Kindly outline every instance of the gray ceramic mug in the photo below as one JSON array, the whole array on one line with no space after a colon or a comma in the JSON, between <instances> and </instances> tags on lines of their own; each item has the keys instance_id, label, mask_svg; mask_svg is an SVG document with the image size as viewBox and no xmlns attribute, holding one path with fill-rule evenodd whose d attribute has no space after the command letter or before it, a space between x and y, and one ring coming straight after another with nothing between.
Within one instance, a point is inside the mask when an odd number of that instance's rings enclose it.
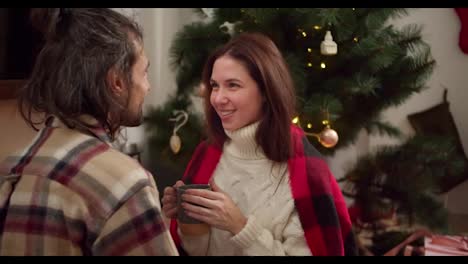
<instances>
[{"instance_id":1,"label":"gray ceramic mug","mask_svg":"<svg viewBox=\"0 0 468 264\"><path fill-rule=\"evenodd\" d=\"M197 224L204 223L193 218L188 216L185 214L185 210L181 205L182 201L181 196L187 189L204 189L211 190L211 188L209 184L186 184L188 185L184 185L177 187L176 186L177 196L177 209L178 207L177 214L177 218L180 222L188 224Z\"/></svg>"}]
</instances>

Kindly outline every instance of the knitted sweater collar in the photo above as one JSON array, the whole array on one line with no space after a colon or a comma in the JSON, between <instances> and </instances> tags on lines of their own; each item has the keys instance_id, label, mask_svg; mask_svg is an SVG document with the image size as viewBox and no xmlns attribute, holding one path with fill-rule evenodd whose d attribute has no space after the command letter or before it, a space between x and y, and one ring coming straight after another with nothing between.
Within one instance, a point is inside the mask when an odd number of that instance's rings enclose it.
<instances>
[{"instance_id":1,"label":"knitted sweater collar","mask_svg":"<svg viewBox=\"0 0 468 264\"><path fill-rule=\"evenodd\" d=\"M241 128L234 131L230 131L224 130L229 139L224 146L224 152L229 154L240 159L252 160L267 159L261 147L257 143L255 138L256 134L259 124L259 122L256 122Z\"/></svg>"}]
</instances>

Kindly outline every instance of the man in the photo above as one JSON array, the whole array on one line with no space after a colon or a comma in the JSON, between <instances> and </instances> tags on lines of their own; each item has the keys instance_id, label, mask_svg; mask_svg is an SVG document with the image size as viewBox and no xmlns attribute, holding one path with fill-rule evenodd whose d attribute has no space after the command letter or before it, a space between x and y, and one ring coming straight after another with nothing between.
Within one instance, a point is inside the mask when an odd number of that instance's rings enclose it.
<instances>
[{"instance_id":1,"label":"man","mask_svg":"<svg viewBox=\"0 0 468 264\"><path fill-rule=\"evenodd\" d=\"M7 158L0 166L0 255L178 255L177 251L162 218L158 192L153 177L134 160L112 148L110 143L115 137L121 126L139 126L142 121L142 105L149 86L147 75L149 64L142 45L142 33L138 26L128 18L110 9L96 8L76 9L32 9L31 14L33 24L45 34L45 44L38 56L30 79L19 96L19 106L24 119L34 127L38 124L32 117L32 113L44 113L44 126L28 147Z\"/></svg>"}]
</instances>

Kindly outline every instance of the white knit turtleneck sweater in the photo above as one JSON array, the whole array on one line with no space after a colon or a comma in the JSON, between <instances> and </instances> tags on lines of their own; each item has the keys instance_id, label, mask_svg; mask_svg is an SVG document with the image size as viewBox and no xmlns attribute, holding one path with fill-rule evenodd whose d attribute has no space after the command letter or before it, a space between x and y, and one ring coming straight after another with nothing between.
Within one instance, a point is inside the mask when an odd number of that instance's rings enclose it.
<instances>
[{"instance_id":1,"label":"white knit turtleneck sweater","mask_svg":"<svg viewBox=\"0 0 468 264\"><path fill-rule=\"evenodd\" d=\"M181 237L183 246L189 255L300 255L311 255L305 240L303 232L290 190L287 163L275 164L266 157L262 149L256 144L255 135L259 123L258 122L232 132L225 131L231 140L225 143L222 156L213 176L217 185L229 195L248 219L246 226L235 237L228 231L212 228L209 234L201 236L189 236L179 233Z\"/></svg>"}]
</instances>

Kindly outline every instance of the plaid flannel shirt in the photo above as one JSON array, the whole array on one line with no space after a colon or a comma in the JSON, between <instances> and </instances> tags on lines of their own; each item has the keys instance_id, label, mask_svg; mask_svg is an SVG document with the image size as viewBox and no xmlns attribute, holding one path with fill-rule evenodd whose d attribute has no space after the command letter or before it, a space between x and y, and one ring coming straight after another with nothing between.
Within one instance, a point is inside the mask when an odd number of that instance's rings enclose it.
<instances>
[{"instance_id":1,"label":"plaid flannel shirt","mask_svg":"<svg viewBox=\"0 0 468 264\"><path fill-rule=\"evenodd\" d=\"M83 131L69 129L56 118L52 122L48 122L45 128L40 130L33 143L26 149L5 159L0 165L0 255L178 255L177 250L163 221L158 193L153 177L135 160L112 148L104 131L100 128Z\"/></svg>"}]
</instances>

